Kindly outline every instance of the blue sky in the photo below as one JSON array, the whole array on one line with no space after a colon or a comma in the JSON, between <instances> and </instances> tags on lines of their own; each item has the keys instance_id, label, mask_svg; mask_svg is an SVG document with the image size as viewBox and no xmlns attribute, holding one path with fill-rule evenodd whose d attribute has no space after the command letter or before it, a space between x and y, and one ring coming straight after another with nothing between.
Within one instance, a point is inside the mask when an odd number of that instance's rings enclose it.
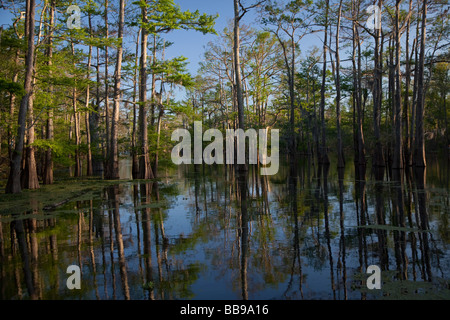
<instances>
[{"instance_id":1,"label":"blue sky","mask_svg":"<svg viewBox=\"0 0 450 320\"><path fill-rule=\"evenodd\" d=\"M202 32L181 30L176 30L164 35L165 40L175 43L171 47L166 49L166 58L169 59L182 55L188 58L189 65L188 66L189 70L192 75L196 74L203 55L204 49L208 42L216 40L216 36L212 34L203 35ZM183 10L188 10L192 11L199 10L200 13L204 13L212 15L219 14L217 19L215 28L218 33L222 31L227 25L229 20L233 18L233 0L174 0ZM5 27L12 24L12 14L7 10L0 9L0 25L5 25ZM243 23L250 24L254 19L251 13L248 13L244 19ZM127 5L131 5L132 0L127 0ZM41 1L38 1L39 6Z\"/></svg>"},{"instance_id":2,"label":"blue sky","mask_svg":"<svg viewBox=\"0 0 450 320\"><path fill-rule=\"evenodd\" d=\"M188 58L190 72L194 75L197 71L199 62L202 60L204 49L208 42L213 41L218 37L212 34L204 35L200 32L180 30L176 30L164 36L165 39L175 43L167 52L167 58L172 58L176 56L182 55ZM219 33L228 25L228 21L234 18L233 0L175 0L176 3L179 4L182 10L188 10L192 11L199 10L200 13L204 13L212 15L219 14L219 16L216 21L215 31ZM253 18L249 13L244 19L243 23L250 24Z\"/></svg>"},{"instance_id":3,"label":"blue sky","mask_svg":"<svg viewBox=\"0 0 450 320\"><path fill-rule=\"evenodd\" d=\"M188 58L188 70L192 75L196 75L199 65L202 60L206 45L211 41L215 41L217 36L210 34L205 35L200 32L189 30L176 30L164 35L165 40L175 43L171 47L167 48L165 54L165 59L170 59L181 55ZM229 21L233 19L234 11L233 0L174 0L183 10L197 11L211 15L220 14L216 21L215 29L219 33L228 25ZM0 9L0 25L11 25L13 16L6 10ZM256 10L252 9L246 15L240 23L248 25L255 25L256 21ZM315 34L306 44L306 46L303 45L303 50L311 45L321 45L317 42L318 38ZM38 0L37 3L38 7L36 13L38 16L42 2ZM132 5L133 0L127 0L127 6ZM130 44L129 50L134 51L134 44ZM182 92L177 93L178 98L182 98ZM112 2L119 0L109 0ZM74 5L78 2L75 0ZM302 54L306 54L305 50ZM18 3L25 3L23 1Z\"/></svg>"},{"instance_id":4,"label":"blue sky","mask_svg":"<svg viewBox=\"0 0 450 320\"><path fill-rule=\"evenodd\" d=\"M187 57L189 61L189 68L191 73L195 74L198 68L198 64L202 59L204 48L209 41L214 41L217 37L211 34L205 35L200 32L194 31L176 30L164 36L168 41L174 42L173 46L167 51L167 58L171 58L180 55ZM214 15L215 14L220 14L216 21L216 26L215 28L218 33L222 31L227 25L229 20L233 18L233 2L229 0L179 0L175 2L178 3L183 10L189 10L193 11L198 10L202 13Z\"/></svg>"},{"instance_id":5,"label":"blue sky","mask_svg":"<svg viewBox=\"0 0 450 320\"><path fill-rule=\"evenodd\" d=\"M172 47L167 49L166 54L166 58L172 58L176 56L183 55L187 57L190 63L189 68L191 73L195 74L205 46L209 41L214 41L215 35L203 35L201 32L181 30L177 30L163 36L165 39L175 43ZM214 15L219 13L219 17L216 21L216 31L220 32L226 27L227 23L233 16L233 0L174 0L184 10L188 10L192 11L199 10L199 12ZM8 10L0 9L0 25L12 25L12 16ZM127 5L131 5L133 0L127 0ZM249 22L251 16L249 14ZM41 3L38 0L38 5Z\"/></svg>"}]
</instances>

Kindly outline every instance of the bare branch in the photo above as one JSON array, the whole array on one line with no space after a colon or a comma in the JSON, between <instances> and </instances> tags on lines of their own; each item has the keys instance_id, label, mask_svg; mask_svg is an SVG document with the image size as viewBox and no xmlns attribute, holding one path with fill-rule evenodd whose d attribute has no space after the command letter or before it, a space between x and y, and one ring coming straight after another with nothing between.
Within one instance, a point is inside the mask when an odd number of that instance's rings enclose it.
<instances>
[{"instance_id":1,"label":"bare branch","mask_svg":"<svg viewBox=\"0 0 450 320\"><path fill-rule=\"evenodd\" d=\"M256 3L250 6L246 7L244 7L240 0L238 0L238 4L241 9L242 13L238 18L239 22L249 10L255 8L255 7L259 7L262 3L266 2L268 0L263 0L259 1Z\"/></svg>"}]
</instances>

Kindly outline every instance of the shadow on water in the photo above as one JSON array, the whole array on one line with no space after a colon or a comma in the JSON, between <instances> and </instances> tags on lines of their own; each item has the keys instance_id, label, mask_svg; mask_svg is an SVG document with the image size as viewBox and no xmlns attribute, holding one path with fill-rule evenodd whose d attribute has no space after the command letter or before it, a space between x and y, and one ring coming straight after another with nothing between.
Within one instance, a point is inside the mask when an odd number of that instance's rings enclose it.
<instances>
[{"instance_id":1,"label":"shadow on water","mask_svg":"<svg viewBox=\"0 0 450 320\"><path fill-rule=\"evenodd\" d=\"M318 165L307 159L291 159L294 165L282 165L276 176L260 176L258 167L250 166L247 172L238 172L231 166L210 166L202 165L182 166L172 170L160 182L138 181L125 181L80 195L51 210L45 210L38 197L31 197L26 210L12 213L0 206L0 299L269 299L449 299L449 292L450 240L448 219L450 208L448 167L433 164L426 170L387 171L348 166L344 169ZM367 267L376 264L382 271L382 290L369 290L366 285ZM78 265L81 270L81 290L69 290L65 284L69 276L66 272L68 265Z\"/></svg>"}]
</instances>

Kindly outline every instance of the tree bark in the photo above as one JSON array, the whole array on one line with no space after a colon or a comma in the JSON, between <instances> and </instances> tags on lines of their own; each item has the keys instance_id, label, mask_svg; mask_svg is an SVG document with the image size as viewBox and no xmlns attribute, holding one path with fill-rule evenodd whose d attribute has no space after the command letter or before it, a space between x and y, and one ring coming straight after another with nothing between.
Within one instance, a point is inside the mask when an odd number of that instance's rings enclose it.
<instances>
[{"instance_id":1,"label":"tree bark","mask_svg":"<svg viewBox=\"0 0 450 320\"><path fill-rule=\"evenodd\" d=\"M120 0L119 22L118 35L119 44L118 45L116 57L116 64L114 78L114 102L112 118L111 137L110 158L109 156L110 164L110 169L107 178L112 179L119 179L119 161L118 138L119 117L120 105L121 93L120 89L121 85L121 72L123 56L123 44L124 22L125 0Z\"/></svg>"},{"instance_id":2,"label":"tree bark","mask_svg":"<svg viewBox=\"0 0 450 320\"><path fill-rule=\"evenodd\" d=\"M108 69L109 65L109 55L108 44L105 47L105 99L104 103L105 111L105 136L106 134L105 140L104 171L105 169L104 175L105 177L109 176L109 171L110 167L108 164L108 160L110 157L110 123L109 100L109 83L108 85L109 77L109 73ZM105 36L106 42L109 37L108 14L108 4L109 6L108 0L105 0L105 11L104 15L105 31Z\"/></svg>"},{"instance_id":3,"label":"tree bark","mask_svg":"<svg viewBox=\"0 0 450 320\"><path fill-rule=\"evenodd\" d=\"M352 60L353 66L354 90L354 94L356 110L356 125L357 157L355 158L359 165L364 166L366 165L365 156L365 150L362 117L362 94L361 71L361 47L359 33L356 21L355 20L358 15L359 17L359 11L360 1L358 0L357 4L353 3L358 7L353 8L354 12L353 23L353 55Z\"/></svg>"},{"instance_id":4,"label":"tree bark","mask_svg":"<svg viewBox=\"0 0 450 320\"><path fill-rule=\"evenodd\" d=\"M81 177L82 175L81 159L80 150L80 131L81 133L80 126L80 122L78 109L77 104L77 98L78 94L77 92L76 81L72 91L73 96L72 97L72 104L74 115L74 125L75 143L76 147L75 152L75 164L74 177ZM75 60L75 55L74 44L72 40L71 44L72 48L72 53ZM75 68L75 61L74 66Z\"/></svg>"},{"instance_id":5,"label":"tree bark","mask_svg":"<svg viewBox=\"0 0 450 320\"><path fill-rule=\"evenodd\" d=\"M74 176L77 177L81 177L82 175L80 152L79 148L80 146L80 124L77 107L77 90L74 86L73 91L72 103L74 115L74 124L75 146L76 146L75 153L75 165Z\"/></svg>"},{"instance_id":6,"label":"tree bark","mask_svg":"<svg viewBox=\"0 0 450 320\"><path fill-rule=\"evenodd\" d=\"M395 38L395 47L396 51L395 64L395 76L394 111L395 139L394 147L393 164L393 169L399 169L403 168L403 147L402 132L403 134L402 125L402 115L401 90L401 83L400 79L401 75L401 67L400 69L401 61L400 62L401 55L401 51L399 17L400 6L401 0L396 0L395 13L395 26L394 30Z\"/></svg>"},{"instance_id":7,"label":"tree bark","mask_svg":"<svg viewBox=\"0 0 450 320\"><path fill-rule=\"evenodd\" d=\"M16 99L16 95L13 93L11 93L10 98L10 111L8 127L8 158L11 164L13 157L14 145L15 145L14 141L12 125L14 116ZM15 72L11 80L15 83L18 81L18 72ZM15 60L15 64L18 65L19 61L19 52L17 49Z\"/></svg>"},{"instance_id":8,"label":"tree bark","mask_svg":"<svg viewBox=\"0 0 450 320\"><path fill-rule=\"evenodd\" d=\"M244 130L245 130L244 115L244 104L242 88L241 64L240 59L240 19L241 19L239 7L239 0L234 0L234 24L233 47L234 69L235 82L236 96L237 109L238 113L238 128ZM244 157L246 163L237 165L238 170L245 173L248 169L247 164L247 157Z\"/></svg>"},{"instance_id":9,"label":"tree bark","mask_svg":"<svg viewBox=\"0 0 450 320\"><path fill-rule=\"evenodd\" d=\"M388 134L388 136L393 136L388 141L387 150L388 148L387 161L389 166L392 167L393 163L393 159L392 159L395 140L395 79L394 51L394 33L392 32L389 37L389 42L387 55L388 77L388 104L386 120L390 120L390 127L387 126L387 131L391 130Z\"/></svg>"},{"instance_id":10,"label":"tree bark","mask_svg":"<svg viewBox=\"0 0 450 320\"><path fill-rule=\"evenodd\" d=\"M35 0L26 0L26 18L25 25L27 36L27 41L28 47L25 62L25 72L24 89L25 93L21 101L18 119L18 125L15 148L13 153L7 185L5 191L7 193L21 193L21 187L20 181L21 175L21 166L26 126L26 121L30 97L32 94L32 81L34 66L34 52L35 46L34 42L35 8Z\"/></svg>"},{"instance_id":11,"label":"tree bark","mask_svg":"<svg viewBox=\"0 0 450 320\"><path fill-rule=\"evenodd\" d=\"M414 159L415 143L415 138L416 140L415 133L416 111L418 91L418 80L419 68L417 64L419 60L419 52L420 30L420 22L418 18L416 21L416 30L415 34L416 34L414 50L414 59L416 64L414 73L413 96L412 100L411 117L410 135L411 143L411 154L410 156L412 164L416 163ZM420 13L420 3L418 0L417 5L417 15L421 14Z\"/></svg>"},{"instance_id":12,"label":"tree bark","mask_svg":"<svg viewBox=\"0 0 450 320\"><path fill-rule=\"evenodd\" d=\"M93 175L97 176L101 176L103 171L103 164L102 157L100 151L101 150L100 143L99 127L100 113L100 59L99 55L100 51L99 47L97 47L97 61L96 72L97 76L96 93L96 104L94 108L89 117L89 122L91 143L92 161Z\"/></svg>"},{"instance_id":13,"label":"tree bark","mask_svg":"<svg viewBox=\"0 0 450 320\"><path fill-rule=\"evenodd\" d=\"M131 153L132 157L132 175L133 179L137 179L139 176L139 162L137 152L137 143L136 139L137 125L137 108L136 104L137 100L136 98L137 92L137 81L138 65L139 39L142 31L141 27L136 39L136 49L135 53L136 57L134 70L133 83L133 113L132 136L132 149Z\"/></svg>"},{"instance_id":14,"label":"tree bark","mask_svg":"<svg viewBox=\"0 0 450 320\"><path fill-rule=\"evenodd\" d=\"M86 133L87 151L87 155L86 162L87 160L86 167L86 175L88 176L92 176L93 174L92 158L91 141L91 136L89 122L90 124L90 114L88 110L86 110L85 113L85 119ZM86 95L89 96L89 86L88 86ZM88 107L89 103L89 99L88 98L86 104Z\"/></svg>"},{"instance_id":15,"label":"tree bark","mask_svg":"<svg viewBox=\"0 0 450 320\"><path fill-rule=\"evenodd\" d=\"M420 46L420 52L418 66L417 65L418 71L417 103L416 110L416 137L415 141L414 164L417 167L426 167L425 143L424 138L424 129L423 122L425 110L424 105L425 101L424 92L425 88L424 83L424 67L425 53L426 31L427 10L428 0L423 0L422 11L422 20Z\"/></svg>"},{"instance_id":16,"label":"tree bark","mask_svg":"<svg viewBox=\"0 0 450 320\"><path fill-rule=\"evenodd\" d=\"M89 126L90 120L89 104L90 98L90 87L88 83L86 90L86 94L85 109L86 107L85 116L86 133L87 151L87 173L86 171L87 176L92 176L93 174L92 152L91 145L91 137L90 124ZM92 45L89 45L88 61L87 66L87 80L90 80L91 69L92 51ZM90 39L92 39L92 29L91 14L88 12L89 30Z\"/></svg>"},{"instance_id":17,"label":"tree bark","mask_svg":"<svg viewBox=\"0 0 450 320\"><path fill-rule=\"evenodd\" d=\"M157 137L155 155L154 165L153 168L154 178L157 178L158 174L159 153L160 142L161 124L164 111L162 104L163 103L159 103L159 109L157 123L157 133L156 131Z\"/></svg>"},{"instance_id":18,"label":"tree bark","mask_svg":"<svg viewBox=\"0 0 450 320\"><path fill-rule=\"evenodd\" d=\"M381 119L382 95L382 51L380 43L380 37L382 33L382 29L380 28L375 31L374 65L374 78L373 101L374 99L373 118L374 131L375 147L373 157L373 167L385 167L383 148L381 141L381 135L380 131ZM380 0L379 2L379 6L381 9L384 1Z\"/></svg>"},{"instance_id":19,"label":"tree bark","mask_svg":"<svg viewBox=\"0 0 450 320\"><path fill-rule=\"evenodd\" d=\"M406 57L405 76L405 92L403 108L403 113L404 117L403 122L406 136L404 142L404 163L407 167L412 165L411 152L411 140L409 124L410 123L409 112L409 93L411 77L411 71L409 49L410 25L411 20L409 17L407 22L406 39L406 44L405 53ZM409 11L412 12L412 0L410 0L409 5Z\"/></svg>"},{"instance_id":20,"label":"tree bark","mask_svg":"<svg viewBox=\"0 0 450 320\"><path fill-rule=\"evenodd\" d=\"M244 130L245 127L244 122L244 105L242 89L241 65L240 62L240 27L239 4L239 0L234 0L234 36L233 41L234 63L234 67L236 91L237 96L238 118L238 124L239 128Z\"/></svg>"},{"instance_id":21,"label":"tree bark","mask_svg":"<svg viewBox=\"0 0 450 320\"><path fill-rule=\"evenodd\" d=\"M289 138L290 146L290 151L293 159L295 158L295 154L297 150L296 140L295 135L295 67L296 51L296 47L294 39L294 31L290 36L291 40L292 54L291 61L291 65L288 69L289 90L290 102L290 140Z\"/></svg>"},{"instance_id":22,"label":"tree bark","mask_svg":"<svg viewBox=\"0 0 450 320\"><path fill-rule=\"evenodd\" d=\"M23 172L22 181L22 188L27 189L39 189L39 182L37 172L35 156L35 149L32 145L35 139L34 118L34 94L33 92L29 99L28 106L28 121L27 142L25 163L25 167ZM32 82L34 83L34 79Z\"/></svg>"},{"instance_id":23,"label":"tree bark","mask_svg":"<svg viewBox=\"0 0 450 320\"><path fill-rule=\"evenodd\" d=\"M152 179L153 177L149 156L148 145L148 135L147 112L147 56L148 34L147 26L145 24L142 28L141 41L141 49L139 82L139 141L140 148L139 163L139 179ZM147 9L144 5L142 8L142 23L148 24Z\"/></svg>"},{"instance_id":24,"label":"tree bark","mask_svg":"<svg viewBox=\"0 0 450 320\"><path fill-rule=\"evenodd\" d=\"M338 162L337 167L342 169L345 165L342 142L341 123L341 111L340 109L341 101L340 70L340 57L339 50L340 36L341 18L342 4L342 0L339 2L338 17L336 36L336 49L335 53L336 63L336 115L337 129L338 151L337 149L338 155Z\"/></svg>"},{"instance_id":25,"label":"tree bark","mask_svg":"<svg viewBox=\"0 0 450 320\"><path fill-rule=\"evenodd\" d=\"M326 138L325 112L325 98L326 76L326 68L327 62L326 62L328 34L328 20L329 4L329 0L326 0L325 7L326 5L325 20L324 38L323 49L323 58L322 79L321 90L320 94L321 94L320 110L321 126L322 128L321 137L320 156L319 163L324 164L330 164L327 151Z\"/></svg>"},{"instance_id":26,"label":"tree bark","mask_svg":"<svg viewBox=\"0 0 450 320\"><path fill-rule=\"evenodd\" d=\"M71 124L72 122L72 117L75 115L67 115L66 113L65 118L65 123L67 123L69 127L68 137L69 141L72 141L73 135L73 129ZM73 169L72 165L69 165L69 176L72 177L73 175ZM72 157L71 153L69 153L68 156L69 159L73 158Z\"/></svg>"},{"instance_id":27,"label":"tree bark","mask_svg":"<svg viewBox=\"0 0 450 320\"><path fill-rule=\"evenodd\" d=\"M53 49L53 32L55 16L56 4L56 0L52 0L51 3L49 17L49 25L48 29L49 35L48 42L47 53L49 72L49 77L51 77L52 70L51 72ZM53 166L52 149L48 148L45 152L45 161L43 179L43 183L47 185L52 184L54 179L53 174ZM47 113L48 118L46 125L46 139L52 142L54 137L53 118L53 106L50 106ZM51 84L48 91L51 96L53 93L53 87Z\"/></svg>"}]
</instances>

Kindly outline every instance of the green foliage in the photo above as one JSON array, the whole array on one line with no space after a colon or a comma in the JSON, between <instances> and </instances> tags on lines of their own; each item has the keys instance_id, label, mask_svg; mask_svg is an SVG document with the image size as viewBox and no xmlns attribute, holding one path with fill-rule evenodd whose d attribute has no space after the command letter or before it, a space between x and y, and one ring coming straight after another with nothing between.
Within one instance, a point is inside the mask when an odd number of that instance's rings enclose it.
<instances>
[{"instance_id":1,"label":"green foliage","mask_svg":"<svg viewBox=\"0 0 450 320\"><path fill-rule=\"evenodd\" d=\"M150 70L153 74L160 75L165 83L180 85L187 87L193 87L193 81L191 75L187 71L187 58L182 56L181 57L177 57L170 60L160 61L161 60L156 61L150 66Z\"/></svg>"},{"instance_id":2,"label":"green foliage","mask_svg":"<svg viewBox=\"0 0 450 320\"><path fill-rule=\"evenodd\" d=\"M173 30L182 29L186 30L191 29L202 32L203 34L210 33L215 33L214 25L218 15L213 16L205 14L200 14L198 10L192 12L188 10L186 11L182 11L179 5L175 4L173 0L161 0L146 2L148 1L141 0L141 1L132 2L142 8L147 8L148 14L148 23L144 23L141 18L136 24L147 30L151 34L160 34L169 32Z\"/></svg>"},{"instance_id":3,"label":"green foliage","mask_svg":"<svg viewBox=\"0 0 450 320\"><path fill-rule=\"evenodd\" d=\"M52 150L52 153L55 157L55 162L59 164L64 166L68 166L73 164L73 160L69 159L69 155L75 155L76 146L67 141L59 140L36 139L32 145L39 151L45 151L49 149Z\"/></svg>"},{"instance_id":4,"label":"green foliage","mask_svg":"<svg viewBox=\"0 0 450 320\"><path fill-rule=\"evenodd\" d=\"M0 78L0 92L3 91L10 93L8 94L13 94L19 97L24 94L24 90L23 85L20 84L12 81L10 81L3 79Z\"/></svg>"}]
</instances>

